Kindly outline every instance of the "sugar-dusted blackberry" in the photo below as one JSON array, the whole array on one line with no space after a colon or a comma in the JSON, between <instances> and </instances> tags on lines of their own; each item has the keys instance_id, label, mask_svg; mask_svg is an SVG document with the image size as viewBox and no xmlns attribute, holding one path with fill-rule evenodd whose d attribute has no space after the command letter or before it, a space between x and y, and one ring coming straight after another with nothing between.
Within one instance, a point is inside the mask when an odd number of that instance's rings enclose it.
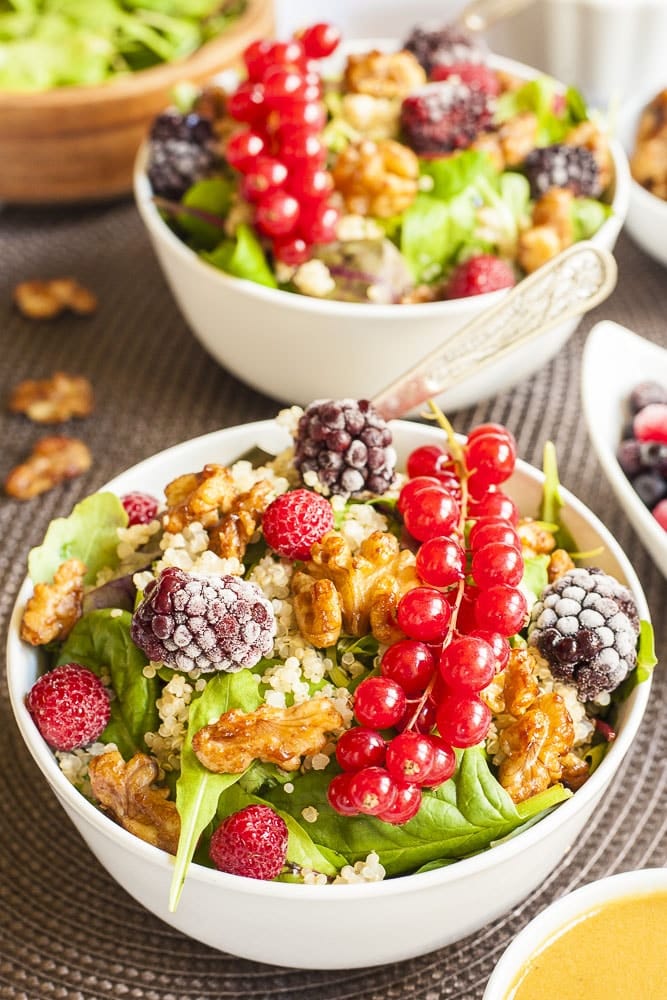
<instances>
[{"instance_id":1,"label":"sugar-dusted blackberry","mask_svg":"<svg viewBox=\"0 0 667 1000\"><path fill-rule=\"evenodd\" d=\"M196 670L206 673L216 671L235 672L254 665L272 650L275 621L272 606L256 585L233 576L197 575L169 566L146 587L143 599L133 614L131 629L132 640L154 661L161 661L186 673Z\"/></svg>"},{"instance_id":2,"label":"sugar-dusted blackberry","mask_svg":"<svg viewBox=\"0 0 667 1000\"><path fill-rule=\"evenodd\" d=\"M617 448L616 455L618 461L626 476L631 479L642 471L644 464L641 457L641 443L632 437L628 437L621 441Z\"/></svg>"},{"instance_id":3,"label":"sugar-dusted blackberry","mask_svg":"<svg viewBox=\"0 0 667 1000\"><path fill-rule=\"evenodd\" d=\"M630 591L611 576L596 568L576 568L545 588L532 610L528 630L530 644L536 647L549 663L553 675L558 679L576 685L579 699L583 701L595 700L604 693L614 691L636 664L636 647L639 625L637 608Z\"/></svg>"},{"instance_id":4,"label":"sugar-dusted blackberry","mask_svg":"<svg viewBox=\"0 0 667 1000\"><path fill-rule=\"evenodd\" d=\"M168 111L156 117L149 136L149 153L147 173L154 193L170 199L179 199L192 184L206 176L218 161L213 127L210 120L195 113L183 115L175 111Z\"/></svg>"},{"instance_id":5,"label":"sugar-dusted blackberry","mask_svg":"<svg viewBox=\"0 0 667 1000\"><path fill-rule=\"evenodd\" d=\"M645 381L635 386L631 393L629 400L630 410L634 415L647 406L656 403L667 404L667 387L655 381Z\"/></svg>"},{"instance_id":6,"label":"sugar-dusted blackberry","mask_svg":"<svg viewBox=\"0 0 667 1000\"><path fill-rule=\"evenodd\" d=\"M667 483L659 471L655 469L648 469L641 472L632 479L632 484L636 493L645 505L651 509L659 502L667 496Z\"/></svg>"},{"instance_id":7,"label":"sugar-dusted blackberry","mask_svg":"<svg viewBox=\"0 0 667 1000\"><path fill-rule=\"evenodd\" d=\"M453 25L449 25L435 30L427 30L417 27L411 33L402 47L411 52L423 67L429 78L436 67L458 63L483 63L488 55L488 49L482 42L460 27Z\"/></svg>"},{"instance_id":8,"label":"sugar-dusted blackberry","mask_svg":"<svg viewBox=\"0 0 667 1000\"><path fill-rule=\"evenodd\" d=\"M646 468L657 470L663 477L667 478L667 444L659 441L645 441L636 443L638 446L641 465Z\"/></svg>"},{"instance_id":9,"label":"sugar-dusted blackberry","mask_svg":"<svg viewBox=\"0 0 667 1000\"><path fill-rule=\"evenodd\" d=\"M601 193L600 170L593 154L587 147L561 144L535 148L527 156L523 165L524 172L530 184L532 197L538 198L553 188L568 188L576 196L597 198Z\"/></svg>"},{"instance_id":10,"label":"sugar-dusted blackberry","mask_svg":"<svg viewBox=\"0 0 667 1000\"><path fill-rule=\"evenodd\" d=\"M397 454L392 446L392 434L387 424L367 400L344 399L340 400L319 400L310 404L300 418L295 438L295 466L308 486L309 478L315 475L324 493L355 497L365 493L382 494L392 485Z\"/></svg>"},{"instance_id":11,"label":"sugar-dusted blackberry","mask_svg":"<svg viewBox=\"0 0 667 1000\"><path fill-rule=\"evenodd\" d=\"M432 83L410 95L402 103L400 118L402 137L406 144L420 155L437 155L469 147L476 137L492 125L492 113L488 95L481 90L473 88L453 77L445 81Z\"/></svg>"}]
</instances>

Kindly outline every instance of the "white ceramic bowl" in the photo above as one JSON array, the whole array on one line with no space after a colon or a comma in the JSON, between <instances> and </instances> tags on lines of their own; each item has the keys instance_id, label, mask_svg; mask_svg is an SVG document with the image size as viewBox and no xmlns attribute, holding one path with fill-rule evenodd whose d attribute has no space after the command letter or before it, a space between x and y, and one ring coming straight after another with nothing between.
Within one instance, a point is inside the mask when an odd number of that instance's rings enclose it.
<instances>
[{"instance_id":1,"label":"white ceramic bowl","mask_svg":"<svg viewBox=\"0 0 667 1000\"><path fill-rule=\"evenodd\" d=\"M610 902L667 891L667 868L636 870L613 875L585 885L557 900L534 918L513 941L502 955L487 985L482 1000L509 1000L510 991L521 968L540 947L561 930L575 923L588 912ZM553 1000L549 996L544 1000Z\"/></svg>"},{"instance_id":2,"label":"white ceramic bowl","mask_svg":"<svg viewBox=\"0 0 667 1000\"><path fill-rule=\"evenodd\" d=\"M616 450L621 438L623 426L627 421L627 402L632 389L640 382L651 380L667 384L667 351L616 323L604 321L595 325L588 336L584 351L582 367L582 401L589 434L601 466L619 502L649 554L659 567L663 575L667 576L667 534L638 496L616 459Z\"/></svg>"},{"instance_id":3,"label":"white ceramic bowl","mask_svg":"<svg viewBox=\"0 0 667 1000\"><path fill-rule=\"evenodd\" d=\"M234 374L258 390L283 401L305 405L315 398L372 397L506 293L502 291L458 300L410 305L380 305L322 300L268 288L226 274L204 262L172 232L155 207L145 169L146 149L139 154L135 176L135 195L138 208L174 296L190 328L210 354ZM578 318L561 324L482 369L438 398L442 408L449 413L496 394L524 379L553 357L576 329ZM627 161L619 144L612 143L615 173L613 213L592 239L595 245L612 250L626 214L630 183ZM529 79L540 74L532 68L495 56L492 65ZM348 50L372 47L392 48L397 44L381 38L348 46Z\"/></svg>"},{"instance_id":4,"label":"white ceramic bowl","mask_svg":"<svg viewBox=\"0 0 667 1000\"><path fill-rule=\"evenodd\" d=\"M633 239L647 254L667 266L667 202L653 194L631 177L629 203L625 226ZM662 86L649 89L643 83L640 95L633 91L632 99L622 106L619 113L617 132L620 141L628 157L634 152L637 129L642 110L660 90L667 86L667 69L662 78Z\"/></svg>"},{"instance_id":5,"label":"white ceramic bowl","mask_svg":"<svg viewBox=\"0 0 667 1000\"><path fill-rule=\"evenodd\" d=\"M21 613L33 586L26 580L18 596L8 635L8 683L13 711L26 744L63 807L91 850L121 886L153 913L190 936L218 949L251 959L280 965L323 969L361 967L406 959L457 941L502 914L531 892L562 858L587 823L634 739L649 697L649 682L638 686L622 707L617 737L600 766L580 790L540 822L493 849L435 871L370 884L314 886L255 881L192 865L177 912L169 913L167 904L174 859L121 829L89 803L65 778L30 717L23 701L38 671L38 654L18 638ZM227 463L255 444L277 452L289 440L273 421L225 429L166 450L117 477L107 487L120 494L140 488L159 496L165 483L210 461ZM631 564L601 522L574 497L564 490L566 522L582 551L604 546L604 554L595 561L631 588L641 617L648 618L647 603ZM521 462L507 489L526 513L536 513L541 495L542 474ZM399 422L392 424L401 461L417 445L442 441L442 432L413 423Z\"/></svg>"}]
</instances>

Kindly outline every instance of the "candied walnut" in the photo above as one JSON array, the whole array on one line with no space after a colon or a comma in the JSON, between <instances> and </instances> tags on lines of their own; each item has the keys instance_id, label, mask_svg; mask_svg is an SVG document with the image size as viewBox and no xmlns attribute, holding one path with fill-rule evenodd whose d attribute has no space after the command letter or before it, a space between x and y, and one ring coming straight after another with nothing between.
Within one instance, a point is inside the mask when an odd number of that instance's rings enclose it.
<instances>
[{"instance_id":1,"label":"candied walnut","mask_svg":"<svg viewBox=\"0 0 667 1000\"><path fill-rule=\"evenodd\" d=\"M31 420L41 423L55 423L68 420L74 417L86 417L92 412L94 405L92 386L87 378L80 376L73 376L63 372L55 372L51 378L36 380L25 380L13 388L7 407L11 412L24 414Z\"/></svg>"},{"instance_id":2,"label":"candied walnut","mask_svg":"<svg viewBox=\"0 0 667 1000\"><path fill-rule=\"evenodd\" d=\"M142 753L136 753L126 764L119 751L110 751L90 759L89 773L93 794L105 811L128 832L172 855L176 855L180 831L180 820L175 803L168 799L170 789L154 787L159 775L159 768L154 758Z\"/></svg>"},{"instance_id":3,"label":"candied walnut","mask_svg":"<svg viewBox=\"0 0 667 1000\"><path fill-rule=\"evenodd\" d=\"M558 694L548 693L538 697L529 710L499 734L500 750L507 755L500 766L498 776L500 782L514 802L520 802L545 789L562 778L563 770L562 758L571 751L574 741L574 726L562 698Z\"/></svg>"},{"instance_id":4,"label":"candied walnut","mask_svg":"<svg viewBox=\"0 0 667 1000\"><path fill-rule=\"evenodd\" d=\"M163 517L163 529L170 533L177 533L195 520L207 528L213 527L219 522L221 513L228 512L236 495L233 478L228 468L215 464L207 464L201 472L185 474L170 482L165 489L167 509Z\"/></svg>"},{"instance_id":5,"label":"candied walnut","mask_svg":"<svg viewBox=\"0 0 667 1000\"><path fill-rule=\"evenodd\" d=\"M398 137L400 130L400 100L394 98L374 97L365 93L351 93L344 95L342 101L342 118L353 129L365 137L377 141L383 139L394 139Z\"/></svg>"},{"instance_id":6,"label":"candied walnut","mask_svg":"<svg viewBox=\"0 0 667 1000\"><path fill-rule=\"evenodd\" d=\"M608 137L595 122L588 120L580 123L568 132L564 141L568 145L585 147L592 153L598 167L598 178L601 191L605 191L611 183L613 175L613 162Z\"/></svg>"},{"instance_id":7,"label":"candied walnut","mask_svg":"<svg viewBox=\"0 0 667 1000\"><path fill-rule=\"evenodd\" d=\"M193 750L202 764L214 773L240 774L255 760L275 764L285 771L298 771L304 756L321 752L331 736L344 726L342 716L328 698L316 698L287 708L278 708L264 704L254 711L248 713L235 709L223 714L217 721L194 734L192 742Z\"/></svg>"},{"instance_id":8,"label":"candied walnut","mask_svg":"<svg viewBox=\"0 0 667 1000\"><path fill-rule=\"evenodd\" d=\"M538 133L538 120L535 114L531 112L523 112L505 122L499 127L498 136L503 157L507 167L516 166L523 162L528 154L536 146Z\"/></svg>"},{"instance_id":9,"label":"candied walnut","mask_svg":"<svg viewBox=\"0 0 667 1000\"><path fill-rule=\"evenodd\" d=\"M504 679L503 686L505 711L515 717L523 714L533 703L539 695L539 687L535 673L536 662L531 648L515 647L511 652L507 667L503 673Z\"/></svg>"},{"instance_id":10,"label":"candied walnut","mask_svg":"<svg viewBox=\"0 0 667 1000\"><path fill-rule=\"evenodd\" d=\"M28 318L39 319L51 319L68 309L80 315L89 315L97 309L98 302L94 294L71 278L60 278L45 281L35 280L21 282L14 290L14 301L20 312Z\"/></svg>"},{"instance_id":11,"label":"candied walnut","mask_svg":"<svg viewBox=\"0 0 667 1000\"><path fill-rule=\"evenodd\" d=\"M561 250L571 246L574 241L574 228L572 220L572 205L574 198L573 192L568 189L553 187L541 196L534 206L532 219L534 226L551 226L559 236Z\"/></svg>"},{"instance_id":12,"label":"candied walnut","mask_svg":"<svg viewBox=\"0 0 667 1000\"><path fill-rule=\"evenodd\" d=\"M275 487L267 480L259 480L248 490L239 494L233 499L228 513L224 515L220 522L209 529L210 549L223 558L235 557L242 561L248 544L261 523L263 515L275 495Z\"/></svg>"},{"instance_id":13,"label":"candied walnut","mask_svg":"<svg viewBox=\"0 0 667 1000\"><path fill-rule=\"evenodd\" d=\"M402 295L400 300L401 304L418 304L426 302L432 302L444 297L443 289L437 286L421 284Z\"/></svg>"},{"instance_id":14,"label":"candied walnut","mask_svg":"<svg viewBox=\"0 0 667 1000\"><path fill-rule=\"evenodd\" d=\"M326 579L316 580L304 573L296 572L292 585L295 614L302 634L317 648L327 648L336 644L342 628L342 612L338 593L332 581Z\"/></svg>"},{"instance_id":15,"label":"candied walnut","mask_svg":"<svg viewBox=\"0 0 667 1000\"><path fill-rule=\"evenodd\" d=\"M380 642L391 642L403 636L397 626L395 615L398 603L403 594L421 584L416 572L414 554L407 550L401 550L397 540L391 533L376 531L363 541L358 552L353 555L346 541L339 532L331 531L312 547L310 560L303 571L295 573L292 582L293 591L299 595L299 601L295 601L295 614L302 637L316 645L308 627L316 610L312 606L312 591L306 579L329 580L334 584L340 609L343 630L347 635L358 636L367 634L370 628ZM333 602L333 596L329 590L326 597Z\"/></svg>"},{"instance_id":16,"label":"candied walnut","mask_svg":"<svg viewBox=\"0 0 667 1000\"><path fill-rule=\"evenodd\" d=\"M562 775L560 780L571 790L575 791L583 785L589 776L590 770L588 762L579 757L575 752L569 752L561 758Z\"/></svg>"},{"instance_id":17,"label":"candied walnut","mask_svg":"<svg viewBox=\"0 0 667 1000\"><path fill-rule=\"evenodd\" d=\"M52 584L36 583L33 594L27 603L20 626L20 635L23 640L35 646L65 639L82 614L83 596L83 581L88 568L78 559L69 559L57 568Z\"/></svg>"},{"instance_id":18,"label":"candied walnut","mask_svg":"<svg viewBox=\"0 0 667 1000\"><path fill-rule=\"evenodd\" d=\"M504 170L505 166L505 158L501 142L498 133L492 132L483 132L478 135L468 149L487 153L496 169L500 172Z\"/></svg>"},{"instance_id":19,"label":"candied walnut","mask_svg":"<svg viewBox=\"0 0 667 1000\"><path fill-rule=\"evenodd\" d=\"M575 568L574 562L567 551L563 549L557 549L552 553L547 570L549 583L552 583L559 579Z\"/></svg>"},{"instance_id":20,"label":"candied walnut","mask_svg":"<svg viewBox=\"0 0 667 1000\"><path fill-rule=\"evenodd\" d=\"M501 93L516 91L525 85L526 81L524 78L503 70L495 70L500 87Z\"/></svg>"},{"instance_id":21,"label":"candied walnut","mask_svg":"<svg viewBox=\"0 0 667 1000\"><path fill-rule=\"evenodd\" d=\"M532 556L551 553L556 545L556 541L552 533L543 527L541 523L531 518L520 519L517 529L524 556Z\"/></svg>"},{"instance_id":22,"label":"candied walnut","mask_svg":"<svg viewBox=\"0 0 667 1000\"><path fill-rule=\"evenodd\" d=\"M63 436L53 436L40 439L35 445L31 454L25 462L12 470L5 481L5 490L8 495L21 500L30 499L49 490L65 480L79 476L88 470L92 463L92 456L87 446L80 440Z\"/></svg>"},{"instance_id":23,"label":"candied walnut","mask_svg":"<svg viewBox=\"0 0 667 1000\"><path fill-rule=\"evenodd\" d=\"M426 73L413 54L405 50L391 53L382 52L377 49L357 54L351 54L348 59L344 75L344 88L349 92L364 94L379 98L403 98L424 85L427 81Z\"/></svg>"},{"instance_id":24,"label":"candied walnut","mask_svg":"<svg viewBox=\"0 0 667 1000\"><path fill-rule=\"evenodd\" d=\"M402 144L390 139L381 140L377 142L366 139L350 144L338 155L332 169L332 174L336 188L343 198L348 211L359 215L386 218L399 214L406 210L414 200L418 191L419 162L414 152Z\"/></svg>"},{"instance_id":25,"label":"candied walnut","mask_svg":"<svg viewBox=\"0 0 667 1000\"><path fill-rule=\"evenodd\" d=\"M519 237L518 252L517 257L520 265L527 273L531 273L561 252L561 242L557 232L552 226L543 225L532 227L522 232Z\"/></svg>"}]
</instances>

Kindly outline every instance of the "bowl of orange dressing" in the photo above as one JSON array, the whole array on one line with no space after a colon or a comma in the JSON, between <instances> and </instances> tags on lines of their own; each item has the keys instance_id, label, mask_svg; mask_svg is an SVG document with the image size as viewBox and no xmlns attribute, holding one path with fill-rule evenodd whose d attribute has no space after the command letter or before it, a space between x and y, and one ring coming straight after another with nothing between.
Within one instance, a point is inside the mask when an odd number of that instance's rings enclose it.
<instances>
[{"instance_id":1,"label":"bowl of orange dressing","mask_svg":"<svg viewBox=\"0 0 667 1000\"><path fill-rule=\"evenodd\" d=\"M636 870L612 876L589 884L559 899L531 921L504 952L487 986L482 1000L609 1000L664 1000L667 996L667 868Z\"/></svg>"}]
</instances>

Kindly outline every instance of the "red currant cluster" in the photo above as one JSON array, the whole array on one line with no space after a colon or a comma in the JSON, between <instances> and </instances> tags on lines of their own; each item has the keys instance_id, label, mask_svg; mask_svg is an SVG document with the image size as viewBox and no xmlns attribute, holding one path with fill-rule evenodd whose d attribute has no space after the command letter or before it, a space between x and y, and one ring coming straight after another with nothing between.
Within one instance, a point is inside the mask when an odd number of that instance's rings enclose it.
<instances>
[{"instance_id":1,"label":"red currant cluster","mask_svg":"<svg viewBox=\"0 0 667 1000\"><path fill-rule=\"evenodd\" d=\"M326 122L326 110L322 100L322 80L311 61L331 55L339 43L340 33L331 25L318 22L287 42L263 40L252 43L243 54L248 77L229 98L228 111L233 118L247 126L231 135L226 146L226 160L243 175L240 191L244 199L255 206L255 223L258 230L271 241L275 258L294 267L309 259L311 245L332 242L335 238L339 212L329 201L334 181L325 167L327 151L320 134Z\"/></svg>"},{"instance_id":2,"label":"red currant cluster","mask_svg":"<svg viewBox=\"0 0 667 1000\"><path fill-rule=\"evenodd\" d=\"M518 511L512 500L497 487L513 473L517 449L511 433L498 424L484 424L472 431L464 447L452 437L449 452L437 446L421 446L410 455L407 465L408 479L397 501L407 532L420 543L415 564L423 585L408 591L399 602L396 621L407 637L390 646L381 657L380 675L367 678L357 688L354 701L355 720L360 724L342 735L337 746L337 759L343 770L329 785L329 803L343 815L366 813L395 824L404 823L418 812L423 788L436 787L452 775L456 766L453 748L468 748L485 739L492 713L479 694L507 664L510 651L508 639L524 625L527 605L518 586L524 573L521 545L516 529ZM398 729L397 735L386 740L379 730Z\"/></svg>"}]
</instances>

